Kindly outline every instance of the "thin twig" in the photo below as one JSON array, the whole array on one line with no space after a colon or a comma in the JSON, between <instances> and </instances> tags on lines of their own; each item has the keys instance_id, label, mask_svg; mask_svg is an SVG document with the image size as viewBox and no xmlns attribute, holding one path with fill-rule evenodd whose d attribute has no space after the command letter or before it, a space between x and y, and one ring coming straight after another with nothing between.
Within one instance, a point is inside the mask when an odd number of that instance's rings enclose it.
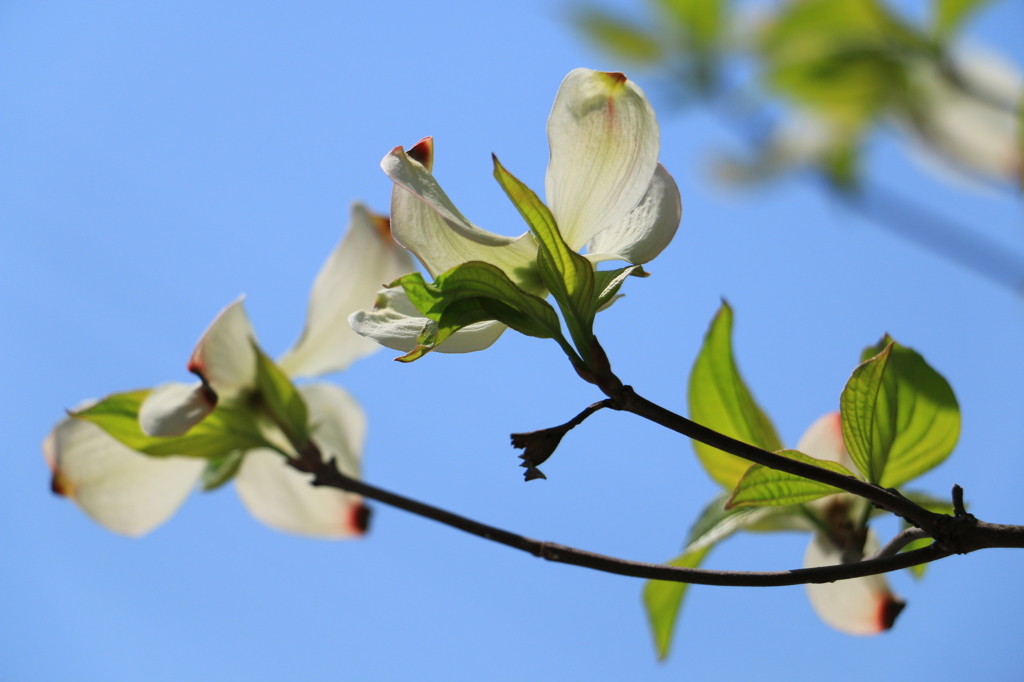
<instances>
[{"instance_id":1,"label":"thin twig","mask_svg":"<svg viewBox=\"0 0 1024 682\"><path fill-rule=\"evenodd\" d=\"M846 564L781 571L724 571L676 567L622 559L550 542L540 541L514 533L393 493L342 474L332 460L319 468L312 485L337 488L366 497L547 560L630 577L707 585L746 587L768 587L830 582L888 572L941 559L953 553L936 545L895 556Z\"/></svg>"},{"instance_id":2,"label":"thin twig","mask_svg":"<svg viewBox=\"0 0 1024 682\"><path fill-rule=\"evenodd\" d=\"M942 531L943 520L949 517L929 511L911 501L893 489L888 489L842 474L775 454L725 435L701 425L647 400L638 394L630 386L624 386L618 396L610 396L620 402L619 409L630 412L697 441L757 464L829 485L861 497L927 531L931 537L937 537Z\"/></svg>"},{"instance_id":3,"label":"thin twig","mask_svg":"<svg viewBox=\"0 0 1024 682\"><path fill-rule=\"evenodd\" d=\"M898 553L905 547L916 540L923 539L930 537L923 529L910 527L903 530L894 537L883 547L874 553L865 558L865 560L881 558L894 555Z\"/></svg>"}]
</instances>

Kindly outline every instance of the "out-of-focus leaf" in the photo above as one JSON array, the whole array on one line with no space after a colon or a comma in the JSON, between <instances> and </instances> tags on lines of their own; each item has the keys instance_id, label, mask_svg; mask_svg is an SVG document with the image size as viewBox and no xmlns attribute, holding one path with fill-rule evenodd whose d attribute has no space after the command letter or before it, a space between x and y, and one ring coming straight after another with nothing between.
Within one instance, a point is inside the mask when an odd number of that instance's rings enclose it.
<instances>
[{"instance_id":1,"label":"out-of-focus leaf","mask_svg":"<svg viewBox=\"0 0 1024 682\"><path fill-rule=\"evenodd\" d=\"M851 51L776 66L766 76L768 83L776 90L802 105L812 109L843 129L857 131L863 128L880 109L902 97L906 87L905 68L903 64L881 52Z\"/></svg>"},{"instance_id":2,"label":"out-of-focus leaf","mask_svg":"<svg viewBox=\"0 0 1024 682\"><path fill-rule=\"evenodd\" d=\"M925 37L905 24L876 0L807 0L790 4L763 30L759 44L764 61L765 82L777 91L850 131L861 130L883 106L900 104L908 97L906 85L908 65L912 56L931 53L932 47Z\"/></svg>"},{"instance_id":3,"label":"out-of-focus leaf","mask_svg":"<svg viewBox=\"0 0 1024 682\"><path fill-rule=\"evenodd\" d=\"M651 33L623 19L596 9L588 9L577 15L576 22L582 31L596 44L618 58L640 64L653 64L664 58L662 48Z\"/></svg>"},{"instance_id":4,"label":"out-of-focus leaf","mask_svg":"<svg viewBox=\"0 0 1024 682\"><path fill-rule=\"evenodd\" d=\"M715 498L703 511L691 528L687 544L682 554L665 563L670 566L697 568L715 544L725 539L737 531L762 523L769 518L792 512L769 508L726 510L723 505L729 495L724 494ZM645 584L643 595L644 604L659 659L667 657L676 621L689 585L685 583L652 580Z\"/></svg>"},{"instance_id":5,"label":"out-of-focus leaf","mask_svg":"<svg viewBox=\"0 0 1024 682\"><path fill-rule=\"evenodd\" d=\"M819 59L827 55L866 50L928 50L928 40L903 22L876 0L804 0L785 5L783 9L766 27L760 36L759 47L768 61L776 65Z\"/></svg>"},{"instance_id":6,"label":"out-of-focus leaf","mask_svg":"<svg viewBox=\"0 0 1024 682\"><path fill-rule=\"evenodd\" d=\"M223 457L234 450L268 446L255 424L256 415L240 406L220 405L208 416L182 436L174 437L155 437L146 435L139 426L138 413L141 405L150 391L140 390L111 395L87 409L74 413L74 417L88 420L98 425L114 438L133 450L153 456L167 456L174 455L212 459Z\"/></svg>"},{"instance_id":7,"label":"out-of-focus leaf","mask_svg":"<svg viewBox=\"0 0 1024 682\"><path fill-rule=\"evenodd\" d=\"M222 486L231 480L237 473L244 459L245 451L241 450L235 450L222 457L209 460L202 474L201 481L201 487L203 491L212 491Z\"/></svg>"},{"instance_id":8,"label":"out-of-focus leaf","mask_svg":"<svg viewBox=\"0 0 1024 682\"><path fill-rule=\"evenodd\" d=\"M1022 97L1018 106L1018 158L1024 160L1024 97ZM1021 190L1024 190L1024 161L1022 162L1021 167L1018 171L1018 180Z\"/></svg>"},{"instance_id":9,"label":"out-of-focus leaf","mask_svg":"<svg viewBox=\"0 0 1024 682\"><path fill-rule=\"evenodd\" d=\"M309 439L309 420L307 406L287 375L254 343L257 359L257 385L259 400L273 422L279 427L296 449L304 448Z\"/></svg>"},{"instance_id":10,"label":"out-of-focus leaf","mask_svg":"<svg viewBox=\"0 0 1024 682\"><path fill-rule=\"evenodd\" d=\"M771 422L755 401L740 375L733 358L731 335L733 318L732 310L727 303L723 302L705 337L704 343L690 376L688 398L691 417L696 422L732 437L773 452L783 448ZM710 476L726 489L732 490L751 464L747 461L698 442L692 441L698 457Z\"/></svg>"},{"instance_id":11,"label":"out-of-focus leaf","mask_svg":"<svg viewBox=\"0 0 1024 682\"><path fill-rule=\"evenodd\" d=\"M875 414L895 414L894 437L885 460L884 472L879 481L883 487L897 487L935 467L947 458L957 444L960 428L960 413L958 403L948 382L926 362L920 354L885 337L877 345L865 349L863 356L867 357L880 351L889 343L893 344L885 370L882 388Z\"/></svg>"},{"instance_id":12,"label":"out-of-focus leaf","mask_svg":"<svg viewBox=\"0 0 1024 682\"><path fill-rule=\"evenodd\" d=\"M860 136L850 135L847 139L829 149L823 159L822 168L826 177L834 189L847 193L854 192L859 185L860 171Z\"/></svg>"},{"instance_id":13,"label":"out-of-focus leaf","mask_svg":"<svg viewBox=\"0 0 1024 682\"><path fill-rule=\"evenodd\" d=\"M776 506L784 506L805 503L832 494L842 492L840 489L788 473L775 470L756 464L751 466L740 480L727 503L725 508ZM856 477L847 468L837 463L814 458L794 450L780 450L777 454L799 461L851 477Z\"/></svg>"},{"instance_id":14,"label":"out-of-focus leaf","mask_svg":"<svg viewBox=\"0 0 1024 682\"><path fill-rule=\"evenodd\" d=\"M941 39L947 38L961 27L967 18L981 7L988 0L935 0L933 4L933 11L932 24L935 35Z\"/></svg>"},{"instance_id":15,"label":"out-of-focus leaf","mask_svg":"<svg viewBox=\"0 0 1024 682\"><path fill-rule=\"evenodd\" d=\"M689 42L696 50L704 52L708 51L715 47L721 36L727 10L725 0L657 0L658 4L672 17L676 20Z\"/></svg>"}]
</instances>

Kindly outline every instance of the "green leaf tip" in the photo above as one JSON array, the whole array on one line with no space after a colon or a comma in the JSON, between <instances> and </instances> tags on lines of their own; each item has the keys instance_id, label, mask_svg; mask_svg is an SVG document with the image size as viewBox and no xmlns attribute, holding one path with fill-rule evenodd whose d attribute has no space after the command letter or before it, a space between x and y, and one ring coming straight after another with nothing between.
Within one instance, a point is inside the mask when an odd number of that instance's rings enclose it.
<instances>
[{"instance_id":1,"label":"green leaf tip","mask_svg":"<svg viewBox=\"0 0 1024 682\"><path fill-rule=\"evenodd\" d=\"M728 303L724 301L712 321L690 375L688 395L691 418L698 423L755 446L774 452L782 449L782 445L770 420L754 399L740 374L733 357L732 340L733 312ZM693 446L701 463L712 478L724 488L732 490L750 466L749 462L693 440Z\"/></svg>"},{"instance_id":2,"label":"green leaf tip","mask_svg":"<svg viewBox=\"0 0 1024 682\"><path fill-rule=\"evenodd\" d=\"M958 440L960 428L960 410L949 383L914 350L899 344L886 335L878 344L865 349L863 363L855 370L841 396L843 438L854 462L869 481L887 487L897 487L935 467L950 455Z\"/></svg>"}]
</instances>

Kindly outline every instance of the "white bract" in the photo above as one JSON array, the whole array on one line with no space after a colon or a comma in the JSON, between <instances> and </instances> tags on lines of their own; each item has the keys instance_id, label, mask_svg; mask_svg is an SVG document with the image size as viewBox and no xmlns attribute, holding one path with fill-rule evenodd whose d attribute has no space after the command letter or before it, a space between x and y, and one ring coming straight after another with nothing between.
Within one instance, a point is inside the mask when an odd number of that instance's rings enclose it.
<instances>
[{"instance_id":1,"label":"white bract","mask_svg":"<svg viewBox=\"0 0 1024 682\"><path fill-rule=\"evenodd\" d=\"M574 250L588 249L587 256L594 264L613 259L640 265L653 259L671 242L681 219L681 198L671 175L658 163L659 129L653 110L640 88L620 73L605 73L579 68L568 74L559 88L547 124L551 154L545 181L547 204L566 243ZM397 241L415 254L433 278L465 262L480 261L497 266L524 291L542 296L546 294L537 270L538 244L529 232L514 238L494 234L477 227L460 213L433 177L433 140L426 138L407 151L397 146L382 160L381 167L394 183L391 204L393 232ZM401 291L385 290L378 295L375 310L355 312L350 319L354 330L394 350L412 351L427 322ZM489 347L506 327L493 320L465 327L436 348L441 352L468 352Z\"/></svg>"},{"instance_id":2,"label":"white bract","mask_svg":"<svg viewBox=\"0 0 1024 682\"><path fill-rule=\"evenodd\" d=\"M811 605L822 620L832 627L848 634L859 635L877 634L890 628L905 603L893 595L883 574L823 584L809 584L805 586ZM878 540L872 531L867 530L867 536L859 541L851 530L856 523L852 513L859 508L853 503L857 498L847 493L840 493L822 498L808 504L829 528L829 532L816 531L804 556L804 568L820 567L858 560L878 550ZM797 450L812 457L841 464L853 472L857 470L844 445L839 412L833 412L820 417L804 434L798 443Z\"/></svg>"},{"instance_id":3,"label":"white bract","mask_svg":"<svg viewBox=\"0 0 1024 682\"><path fill-rule=\"evenodd\" d=\"M206 460L190 457L145 455L122 444L93 422L67 417L56 426L44 443L44 453L53 473L53 490L74 500L89 516L112 531L131 536L143 535L166 521L186 499L206 466ZM312 376L344 369L353 361L376 350L379 346L353 333L346 320L353 310L370 302L379 286L415 269L409 254L391 239L386 217L372 215L363 205L354 204L348 232L326 262L313 285L305 328L297 344L283 355L278 365L291 377ZM186 433L220 405L245 399L255 390L256 372L255 336L240 299L223 310L199 340L187 368L201 378L196 384L167 383L152 391L139 409L140 427L150 436L178 436ZM310 476L287 466L280 454L265 447L246 451L235 480L237 493L254 517L276 529L317 537L359 536L365 527L365 510L359 497L333 488L313 488ZM309 384L298 389L308 408L310 434L326 457L335 457L341 472L358 477L366 419L356 400L341 388L325 384ZM291 447L276 428L264 425L266 439L283 449Z\"/></svg>"},{"instance_id":4,"label":"white bract","mask_svg":"<svg viewBox=\"0 0 1024 682\"><path fill-rule=\"evenodd\" d=\"M956 70L963 86L955 86L931 64L924 64L915 71L917 91L922 101L916 116L900 122L918 143L918 151L931 168L947 175L966 172L982 178L1017 184L1021 179L1020 120L1017 108L1024 93L1024 78L1014 66L993 55L975 51L956 54L949 68Z\"/></svg>"}]
</instances>

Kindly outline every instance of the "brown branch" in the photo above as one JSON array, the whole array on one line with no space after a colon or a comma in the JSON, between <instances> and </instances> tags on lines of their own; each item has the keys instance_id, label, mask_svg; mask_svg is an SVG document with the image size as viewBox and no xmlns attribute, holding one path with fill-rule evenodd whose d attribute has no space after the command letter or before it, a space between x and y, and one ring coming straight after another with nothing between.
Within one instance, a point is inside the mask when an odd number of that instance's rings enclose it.
<instances>
[{"instance_id":1,"label":"brown branch","mask_svg":"<svg viewBox=\"0 0 1024 682\"><path fill-rule=\"evenodd\" d=\"M635 414L692 439L754 463L832 486L866 499L881 508L892 513L925 530L930 536L938 539L942 534L942 528L951 517L929 511L906 498L895 489L888 489L845 475L775 454L718 432L690 420L647 400L638 394L629 386L623 386L618 392L610 397L618 403L618 409Z\"/></svg>"},{"instance_id":2,"label":"brown branch","mask_svg":"<svg viewBox=\"0 0 1024 682\"><path fill-rule=\"evenodd\" d=\"M825 583L888 572L943 558L954 553L935 544L928 547L888 557L846 564L781 571L725 571L679 567L632 561L549 542L537 540L508 531L396 494L342 474L333 459L317 469L312 485L331 487L360 495L527 553L549 561L568 564L624 576L695 584L746 587L768 587L815 583Z\"/></svg>"},{"instance_id":3,"label":"brown branch","mask_svg":"<svg viewBox=\"0 0 1024 682\"><path fill-rule=\"evenodd\" d=\"M609 395L611 404L606 401L593 404L568 424L575 426L594 412L605 407L630 411L676 431L698 439L769 466L781 464L780 469L818 480L843 489L859 494L863 485L869 501L877 499L907 514L912 523L923 512L929 515L924 520L939 529L936 542L927 547L894 555L871 558L852 563L784 571L724 571L679 567L631 561L519 535L377 487L340 473L333 458L326 462L314 441L295 445L299 454L287 462L296 469L313 474L312 485L331 487L357 494L547 560L630 577L706 585L763 587L830 582L884 573L944 558L954 553L965 553L991 547L1024 547L1024 526L1004 526L982 522L965 513L950 517L927 512L897 493L844 476L839 481L831 480L833 472L806 465L793 467L797 462L763 451L710 430L643 399L613 376L606 366L595 378Z\"/></svg>"}]
</instances>

